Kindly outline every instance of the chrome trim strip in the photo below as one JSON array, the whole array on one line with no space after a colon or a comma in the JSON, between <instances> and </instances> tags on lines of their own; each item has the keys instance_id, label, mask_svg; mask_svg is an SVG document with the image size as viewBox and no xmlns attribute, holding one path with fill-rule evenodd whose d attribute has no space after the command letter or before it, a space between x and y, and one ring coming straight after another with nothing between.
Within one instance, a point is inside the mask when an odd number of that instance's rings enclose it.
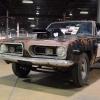
<instances>
[{"instance_id":1,"label":"chrome trim strip","mask_svg":"<svg viewBox=\"0 0 100 100\"><path fill-rule=\"evenodd\" d=\"M68 67L74 64L74 62L69 60L64 60L50 59L36 58L20 57L16 56L4 55L0 54L0 59L7 60L8 61L15 62L15 63L20 61L24 62L22 61L26 62L30 63L29 62L33 64L34 65L43 65L57 67Z\"/></svg>"}]
</instances>

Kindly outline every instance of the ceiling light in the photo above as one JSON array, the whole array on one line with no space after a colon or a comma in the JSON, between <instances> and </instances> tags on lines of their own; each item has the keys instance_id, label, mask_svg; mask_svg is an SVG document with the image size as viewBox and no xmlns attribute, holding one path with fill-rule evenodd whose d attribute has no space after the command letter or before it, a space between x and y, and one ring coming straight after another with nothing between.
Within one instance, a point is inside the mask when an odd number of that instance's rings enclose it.
<instances>
[{"instance_id":1,"label":"ceiling light","mask_svg":"<svg viewBox=\"0 0 100 100\"><path fill-rule=\"evenodd\" d=\"M88 12L86 11L80 11L80 14L88 14Z\"/></svg>"},{"instance_id":2,"label":"ceiling light","mask_svg":"<svg viewBox=\"0 0 100 100\"><path fill-rule=\"evenodd\" d=\"M40 12L36 12L37 16L39 13Z\"/></svg>"},{"instance_id":3,"label":"ceiling light","mask_svg":"<svg viewBox=\"0 0 100 100\"><path fill-rule=\"evenodd\" d=\"M35 27L35 25L33 24L31 24L30 27Z\"/></svg>"},{"instance_id":4,"label":"ceiling light","mask_svg":"<svg viewBox=\"0 0 100 100\"><path fill-rule=\"evenodd\" d=\"M31 0L23 0L22 3L33 3L33 1Z\"/></svg>"},{"instance_id":5,"label":"ceiling light","mask_svg":"<svg viewBox=\"0 0 100 100\"><path fill-rule=\"evenodd\" d=\"M74 14L71 13L68 15L72 16Z\"/></svg>"},{"instance_id":6,"label":"ceiling light","mask_svg":"<svg viewBox=\"0 0 100 100\"><path fill-rule=\"evenodd\" d=\"M34 18L28 18L28 20L34 20Z\"/></svg>"},{"instance_id":7,"label":"ceiling light","mask_svg":"<svg viewBox=\"0 0 100 100\"><path fill-rule=\"evenodd\" d=\"M39 5L38 7L37 5L36 9L40 9Z\"/></svg>"},{"instance_id":8,"label":"ceiling light","mask_svg":"<svg viewBox=\"0 0 100 100\"><path fill-rule=\"evenodd\" d=\"M37 11L36 14L39 15L39 11Z\"/></svg>"}]
</instances>

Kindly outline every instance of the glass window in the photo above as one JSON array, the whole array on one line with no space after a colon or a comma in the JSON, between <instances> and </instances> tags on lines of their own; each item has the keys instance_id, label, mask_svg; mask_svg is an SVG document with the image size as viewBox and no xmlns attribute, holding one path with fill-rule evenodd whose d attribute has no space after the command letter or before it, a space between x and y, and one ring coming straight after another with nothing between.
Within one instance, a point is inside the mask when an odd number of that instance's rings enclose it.
<instances>
[{"instance_id":1,"label":"glass window","mask_svg":"<svg viewBox=\"0 0 100 100\"><path fill-rule=\"evenodd\" d=\"M63 28L64 32L66 32L73 34L87 34L92 35L92 22L60 22L62 23L58 22L60 23L53 23L50 25L49 26L48 28L47 26L47 30L59 29L62 30ZM66 30L65 31L65 29L66 29ZM64 34L65 34L66 33L64 33Z\"/></svg>"}]
</instances>

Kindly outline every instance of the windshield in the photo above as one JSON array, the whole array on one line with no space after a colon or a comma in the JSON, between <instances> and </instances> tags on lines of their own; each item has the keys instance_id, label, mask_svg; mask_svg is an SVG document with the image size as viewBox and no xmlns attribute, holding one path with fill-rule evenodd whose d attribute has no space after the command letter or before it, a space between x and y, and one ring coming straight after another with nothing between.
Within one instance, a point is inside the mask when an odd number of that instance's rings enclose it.
<instances>
[{"instance_id":1,"label":"windshield","mask_svg":"<svg viewBox=\"0 0 100 100\"><path fill-rule=\"evenodd\" d=\"M47 28L48 31L51 31L55 29L57 30L58 29L64 34L68 34L66 33L71 34L83 34L92 35L92 22L57 22L59 23L54 23L50 24ZM57 36L57 32L54 32L55 36Z\"/></svg>"}]
</instances>

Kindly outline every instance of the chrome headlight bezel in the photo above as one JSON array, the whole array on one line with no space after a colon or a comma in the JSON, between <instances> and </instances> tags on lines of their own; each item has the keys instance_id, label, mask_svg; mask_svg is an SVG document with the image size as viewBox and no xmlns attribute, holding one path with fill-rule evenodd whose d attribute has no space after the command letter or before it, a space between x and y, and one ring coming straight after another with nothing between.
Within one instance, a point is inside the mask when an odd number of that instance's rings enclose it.
<instances>
[{"instance_id":1,"label":"chrome headlight bezel","mask_svg":"<svg viewBox=\"0 0 100 100\"><path fill-rule=\"evenodd\" d=\"M5 44L1 44L0 47L0 53L4 53L8 52L8 46Z\"/></svg>"},{"instance_id":2,"label":"chrome headlight bezel","mask_svg":"<svg viewBox=\"0 0 100 100\"><path fill-rule=\"evenodd\" d=\"M61 46L57 48L56 51L56 55L57 53L58 58L63 59L65 59L67 56L67 51L65 47Z\"/></svg>"}]
</instances>

